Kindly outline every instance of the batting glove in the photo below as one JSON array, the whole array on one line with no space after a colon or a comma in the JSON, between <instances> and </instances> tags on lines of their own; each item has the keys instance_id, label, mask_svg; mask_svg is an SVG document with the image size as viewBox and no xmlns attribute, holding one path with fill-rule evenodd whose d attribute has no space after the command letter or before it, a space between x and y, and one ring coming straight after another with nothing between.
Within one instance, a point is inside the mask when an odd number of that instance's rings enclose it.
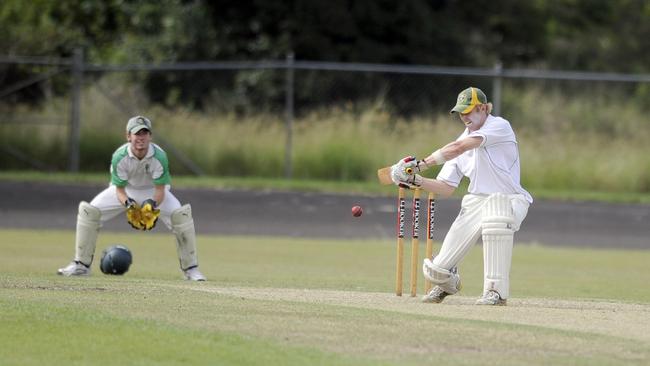
<instances>
[{"instance_id":1,"label":"batting glove","mask_svg":"<svg viewBox=\"0 0 650 366\"><path fill-rule=\"evenodd\" d=\"M394 184L398 185L399 187L411 189L420 187L423 179L421 175L415 174L409 174L405 172L402 166L398 164L391 166L391 178Z\"/></svg>"},{"instance_id":2,"label":"batting glove","mask_svg":"<svg viewBox=\"0 0 650 366\"><path fill-rule=\"evenodd\" d=\"M429 168L429 167L424 160L419 160L412 156L408 156L395 163L400 168L395 168L401 170L407 174L412 175L423 171Z\"/></svg>"}]
</instances>

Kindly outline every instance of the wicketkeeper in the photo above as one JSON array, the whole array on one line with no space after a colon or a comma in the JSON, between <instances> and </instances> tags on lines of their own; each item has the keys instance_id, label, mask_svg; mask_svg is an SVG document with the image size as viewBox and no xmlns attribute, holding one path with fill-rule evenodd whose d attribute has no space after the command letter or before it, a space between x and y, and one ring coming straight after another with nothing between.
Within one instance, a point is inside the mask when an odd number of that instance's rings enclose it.
<instances>
[{"instance_id":1,"label":"wicketkeeper","mask_svg":"<svg viewBox=\"0 0 650 366\"><path fill-rule=\"evenodd\" d=\"M418 187L442 196L450 196L458 186L463 177L468 177L470 181L467 194L463 197L460 212L450 228L437 255L424 259L423 274L435 285L430 292L423 297L424 302L441 303L446 296L455 294L462 288L457 266L478 239L482 237L484 260L484 280L483 295L475 304L482 305L505 305L509 295L509 281L514 233L518 231L532 201L532 196L520 185L520 164L517 140L509 122L503 118L491 115L492 104L487 102L486 96L479 88L471 87L462 91L458 96L456 104L450 113L457 113L466 127L463 133L454 141L437 150L423 160L407 157L391 167L391 177L394 183L403 187L414 188ZM436 179L423 178L418 173L434 165L443 165Z\"/></svg>"},{"instance_id":2,"label":"wicketkeeper","mask_svg":"<svg viewBox=\"0 0 650 366\"><path fill-rule=\"evenodd\" d=\"M182 205L170 190L170 176L167 155L160 147L152 142L152 122L145 117L137 116L128 120L126 128L126 138L128 142L120 147L113 153L110 170L111 180L109 187L100 193L89 203L82 201L79 206L76 229L75 258L69 265L58 270L58 274L65 276L90 276L98 232L103 223L121 214L126 214L127 221L135 230L151 230L156 224L159 218L175 234L180 267L187 280L206 281L205 277L198 269L195 228L190 204Z\"/></svg>"}]
</instances>

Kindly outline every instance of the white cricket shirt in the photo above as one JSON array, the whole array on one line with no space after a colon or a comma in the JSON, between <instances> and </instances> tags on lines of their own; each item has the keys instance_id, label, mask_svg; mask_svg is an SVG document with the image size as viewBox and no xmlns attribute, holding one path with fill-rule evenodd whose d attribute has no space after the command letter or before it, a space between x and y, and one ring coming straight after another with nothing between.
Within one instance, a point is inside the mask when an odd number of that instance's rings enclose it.
<instances>
[{"instance_id":1,"label":"white cricket shirt","mask_svg":"<svg viewBox=\"0 0 650 366\"><path fill-rule=\"evenodd\" d=\"M112 156L111 169L111 184L120 187L124 187L128 186L137 189L147 189L152 188L156 185L167 185L171 182L168 165L168 160L165 152L156 144L150 143L147 153L143 159L138 159L132 152L130 148L130 143L126 143L117 149Z\"/></svg>"},{"instance_id":2,"label":"white cricket shirt","mask_svg":"<svg viewBox=\"0 0 650 366\"><path fill-rule=\"evenodd\" d=\"M490 194L494 193L515 194L523 194L529 203L533 202L532 196L520 185L520 161L516 137L508 121L500 117L489 115L480 129L470 133L467 128L456 140L477 136L482 138L481 145L475 149L469 150L457 157L446 162L436 178L454 187L458 186L464 175L471 180L467 192L474 194Z\"/></svg>"}]
</instances>

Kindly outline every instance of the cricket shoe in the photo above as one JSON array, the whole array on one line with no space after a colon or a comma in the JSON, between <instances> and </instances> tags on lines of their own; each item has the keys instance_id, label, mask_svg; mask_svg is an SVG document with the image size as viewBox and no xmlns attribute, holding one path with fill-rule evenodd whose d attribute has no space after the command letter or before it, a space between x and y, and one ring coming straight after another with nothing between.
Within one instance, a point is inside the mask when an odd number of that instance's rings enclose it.
<instances>
[{"instance_id":1,"label":"cricket shoe","mask_svg":"<svg viewBox=\"0 0 650 366\"><path fill-rule=\"evenodd\" d=\"M445 291L439 286L434 286L432 290L421 298L421 301L425 303L441 303L445 298L446 297L451 294Z\"/></svg>"},{"instance_id":2,"label":"cricket shoe","mask_svg":"<svg viewBox=\"0 0 650 366\"><path fill-rule=\"evenodd\" d=\"M506 306L507 301L506 299L502 299L498 292L491 290L485 293L482 297L477 300L475 304L478 305Z\"/></svg>"},{"instance_id":3,"label":"cricket shoe","mask_svg":"<svg viewBox=\"0 0 650 366\"><path fill-rule=\"evenodd\" d=\"M58 269L57 274L68 277L73 276L89 276L91 273L91 269L78 261L73 261L67 266L63 268Z\"/></svg>"},{"instance_id":4,"label":"cricket shoe","mask_svg":"<svg viewBox=\"0 0 650 366\"><path fill-rule=\"evenodd\" d=\"M205 276L200 272L197 266L195 266L183 271L186 280L199 281L205 281L207 280Z\"/></svg>"},{"instance_id":5,"label":"cricket shoe","mask_svg":"<svg viewBox=\"0 0 650 366\"><path fill-rule=\"evenodd\" d=\"M441 303L447 296L455 294L462 289L462 285L460 279L460 277L457 273L457 269L455 266L452 270L453 275L449 282L443 285L438 285L434 286L432 290L421 298L421 301L425 303Z\"/></svg>"}]
</instances>

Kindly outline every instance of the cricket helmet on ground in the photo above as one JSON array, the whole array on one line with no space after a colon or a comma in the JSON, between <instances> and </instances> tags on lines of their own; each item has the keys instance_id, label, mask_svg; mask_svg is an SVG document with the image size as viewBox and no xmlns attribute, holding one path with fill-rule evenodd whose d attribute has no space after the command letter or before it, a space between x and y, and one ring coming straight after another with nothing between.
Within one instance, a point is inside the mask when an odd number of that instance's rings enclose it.
<instances>
[{"instance_id":1,"label":"cricket helmet on ground","mask_svg":"<svg viewBox=\"0 0 650 366\"><path fill-rule=\"evenodd\" d=\"M114 245L104 249L100 262L100 269L104 274L117 275L121 275L127 272L132 262L132 255L129 249L123 245Z\"/></svg>"}]
</instances>

